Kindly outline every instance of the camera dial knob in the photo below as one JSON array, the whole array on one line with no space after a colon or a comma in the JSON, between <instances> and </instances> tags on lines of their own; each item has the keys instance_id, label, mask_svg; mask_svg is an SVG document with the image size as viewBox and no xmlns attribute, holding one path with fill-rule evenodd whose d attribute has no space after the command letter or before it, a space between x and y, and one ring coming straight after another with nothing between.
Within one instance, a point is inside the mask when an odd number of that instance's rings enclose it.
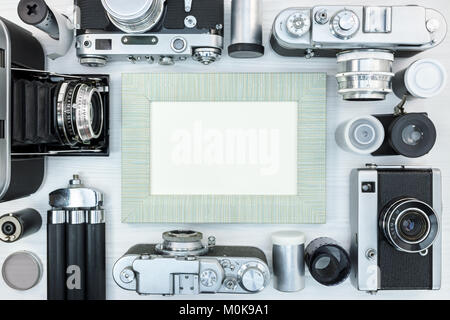
<instances>
[{"instance_id":1,"label":"camera dial knob","mask_svg":"<svg viewBox=\"0 0 450 320\"><path fill-rule=\"evenodd\" d=\"M266 287L268 281L264 266L259 263L247 263L239 270L238 275L239 282L243 289L249 292L258 292L262 290Z\"/></svg>"},{"instance_id":2,"label":"camera dial knob","mask_svg":"<svg viewBox=\"0 0 450 320\"><path fill-rule=\"evenodd\" d=\"M286 26L288 31L291 35L296 37L300 37L307 33L310 29L311 25L311 20L309 14L307 14L303 12L295 12L289 16L286 22Z\"/></svg>"},{"instance_id":3,"label":"camera dial knob","mask_svg":"<svg viewBox=\"0 0 450 320\"><path fill-rule=\"evenodd\" d=\"M201 273L200 280L201 284L206 287L213 287L217 282L218 278L217 274L214 270L208 269Z\"/></svg>"},{"instance_id":4,"label":"camera dial knob","mask_svg":"<svg viewBox=\"0 0 450 320\"><path fill-rule=\"evenodd\" d=\"M338 38L345 40L352 38L356 33L359 29L360 25L360 21L357 15L352 11L344 9L346 10L339 11L333 18L331 22L331 32Z\"/></svg>"}]
</instances>

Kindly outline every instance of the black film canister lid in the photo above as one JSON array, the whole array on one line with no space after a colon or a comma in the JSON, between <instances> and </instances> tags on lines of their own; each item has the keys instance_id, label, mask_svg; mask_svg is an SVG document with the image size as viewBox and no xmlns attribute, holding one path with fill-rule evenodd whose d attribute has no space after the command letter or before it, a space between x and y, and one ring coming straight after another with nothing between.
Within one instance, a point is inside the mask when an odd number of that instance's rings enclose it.
<instances>
[{"instance_id":1,"label":"black film canister lid","mask_svg":"<svg viewBox=\"0 0 450 320\"><path fill-rule=\"evenodd\" d=\"M397 117L392 123L389 129L389 141L392 147L398 154L411 158L417 158L429 153L434 146L437 138L437 134L435 126L425 113L409 113ZM408 128L421 135L420 139L407 143L408 136L406 138Z\"/></svg>"},{"instance_id":2,"label":"black film canister lid","mask_svg":"<svg viewBox=\"0 0 450 320\"><path fill-rule=\"evenodd\" d=\"M230 57L235 58L256 58L260 57L264 55L264 46L258 44L248 43L235 43L237 44L233 44L228 47L228 53Z\"/></svg>"},{"instance_id":3,"label":"black film canister lid","mask_svg":"<svg viewBox=\"0 0 450 320\"><path fill-rule=\"evenodd\" d=\"M344 281L349 276L351 269L351 265L350 258L347 252L332 239L328 238L319 238L312 241L306 248L305 261L312 276L316 281L326 286L334 286Z\"/></svg>"},{"instance_id":4,"label":"black film canister lid","mask_svg":"<svg viewBox=\"0 0 450 320\"><path fill-rule=\"evenodd\" d=\"M49 9L47 5L44 0L21 0L18 5L18 14L22 21L27 24L32 25L37 25L43 22L48 15Z\"/></svg>"}]
</instances>

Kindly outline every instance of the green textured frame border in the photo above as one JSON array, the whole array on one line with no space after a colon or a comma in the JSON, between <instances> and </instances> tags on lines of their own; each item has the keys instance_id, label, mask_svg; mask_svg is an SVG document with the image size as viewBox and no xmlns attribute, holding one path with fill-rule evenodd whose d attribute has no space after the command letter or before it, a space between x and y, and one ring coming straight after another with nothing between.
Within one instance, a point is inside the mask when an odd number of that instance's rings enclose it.
<instances>
[{"instance_id":1,"label":"green textured frame border","mask_svg":"<svg viewBox=\"0 0 450 320\"><path fill-rule=\"evenodd\" d=\"M165 73L163 74L122 74L122 223L269 223L273 224L326 223L326 73ZM299 101L298 122L298 196L256 196L234 195L225 196L209 195L194 196L188 195L150 195L150 106L153 101Z\"/></svg>"}]
</instances>

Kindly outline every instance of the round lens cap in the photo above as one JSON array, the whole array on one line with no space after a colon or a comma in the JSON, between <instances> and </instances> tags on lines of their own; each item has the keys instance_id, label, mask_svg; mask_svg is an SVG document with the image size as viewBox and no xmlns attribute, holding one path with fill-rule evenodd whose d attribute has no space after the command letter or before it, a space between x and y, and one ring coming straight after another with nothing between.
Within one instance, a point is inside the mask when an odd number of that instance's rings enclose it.
<instances>
[{"instance_id":1,"label":"round lens cap","mask_svg":"<svg viewBox=\"0 0 450 320\"><path fill-rule=\"evenodd\" d=\"M8 286L16 290L29 290L38 284L42 276L42 263L36 255L30 252L25 251L21 251L12 254L6 258L2 268L2 275L5 282Z\"/></svg>"},{"instance_id":2,"label":"round lens cap","mask_svg":"<svg viewBox=\"0 0 450 320\"><path fill-rule=\"evenodd\" d=\"M437 135L436 129L433 123L425 113L411 113L399 116L393 121L389 129L389 141L392 147L398 154L411 158L417 158L429 153L434 146L436 141ZM421 135L421 139L415 139L414 143L407 143L404 138L405 129L413 125L415 133L419 132Z\"/></svg>"},{"instance_id":3,"label":"round lens cap","mask_svg":"<svg viewBox=\"0 0 450 320\"><path fill-rule=\"evenodd\" d=\"M405 76L405 85L409 93L415 97L420 98L429 98L437 95L445 88L447 81L447 73L442 64L435 60L431 59L423 59L415 62L407 69Z\"/></svg>"}]
</instances>

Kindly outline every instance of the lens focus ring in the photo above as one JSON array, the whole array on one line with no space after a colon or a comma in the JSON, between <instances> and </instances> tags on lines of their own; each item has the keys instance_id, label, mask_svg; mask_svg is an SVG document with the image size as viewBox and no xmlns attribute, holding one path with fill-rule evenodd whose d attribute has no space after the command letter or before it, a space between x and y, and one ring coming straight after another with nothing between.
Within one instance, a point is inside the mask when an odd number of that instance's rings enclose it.
<instances>
[{"instance_id":1,"label":"lens focus ring","mask_svg":"<svg viewBox=\"0 0 450 320\"><path fill-rule=\"evenodd\" d=\"M73 146L80 143L87 144L92 140L98 138L102 134L104 118L102 97L97 89L89 85L75 81L66 81L61 84L57 98L57 104L56 115L58 131L60 138L65 145Z\"/></svg>"},{"instance_id":2,"label":"lens focus ring","mask_svg":"<svg viewBox=\"0 0 450 320\"><path fill-rule=\"evenodd\" d=\"M437 237L439 230L439 220L433 208L424 202L411 198L407 198L395 201L386 206L380 216L380 226L386 238L397 250L412 253L424 251L432 245Z\"/></svg>"}]
</instances>

